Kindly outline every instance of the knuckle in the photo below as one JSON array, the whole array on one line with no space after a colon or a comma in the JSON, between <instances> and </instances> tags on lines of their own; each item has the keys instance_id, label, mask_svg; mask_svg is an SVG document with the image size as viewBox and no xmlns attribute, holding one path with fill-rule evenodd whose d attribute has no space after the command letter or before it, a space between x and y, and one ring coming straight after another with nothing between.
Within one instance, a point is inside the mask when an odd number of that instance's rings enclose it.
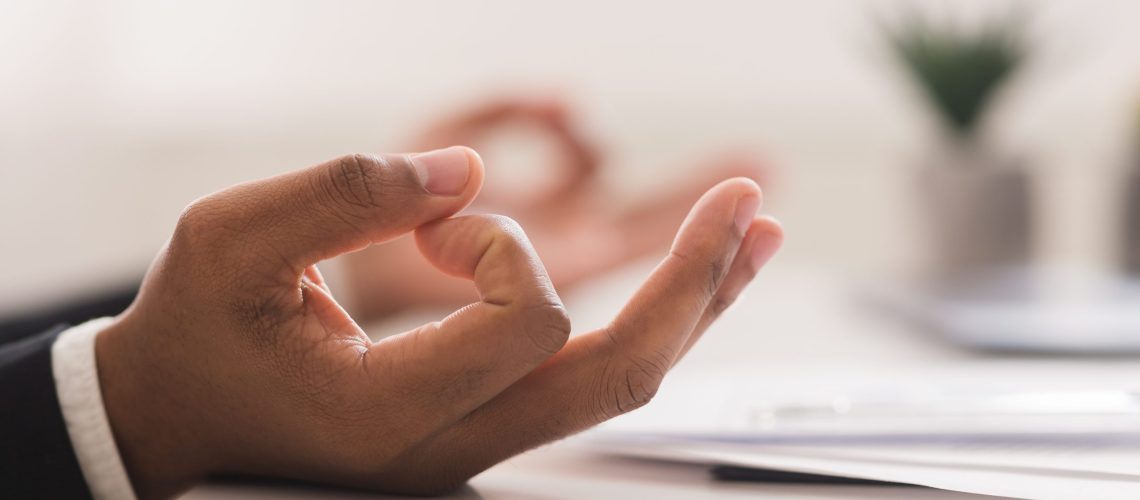
<instances>
[{"instance_id":1,"label":"knuckle","mask_svg":"<svg viewBox=\"0 0 1140 500\"><path fill-rule=\"evenodd\" d=\"M483 241L484 254L491 252L500 252L509 257L517 257L521 254L529 253L530 243L521 225L510 217L492 214L474 215L481 225L480 230Z\"/></svg>"},{"instance_id":2,"label":"knuckle","mask_svg":"<svg viewBox=\"0 0 1140 500\"><path fill-rule=\"evenodd\" d=\"M604 389L601 393L605 399L601 403L604 420L644 407L655 397L662 381L672 363L672 357L663 349L651 352L629 355L610 364L603 372Z\"/></svg>"},{"instance_id":3,"label":"knuckle","mask_svg":"<svg viewBox=\"0 0 1140 500\"><path fill-rule=\"evenodd\" d=\"M335 159L325 165L323 180L318 187L320 195L337 205L353 207L365 217L371 217L377 209L397 202L391 200L404 199L421 194L423 191L410 159L407 155L385 155L351 154Z\"/></svg>"},{"instance_id":4,"label":"knuckle","mask_svg":"<svg viewBox=\"0 0 1140 500\"><path fill-rule=\"evenodd\" d=\"M326 195L336 202L365 209L372 208L377 205L379 192L384 183L383 178L387 165L384 159L376 156L361 154L351 154L339 158L331 162L327 170Z\"/></svg>"},{"instance_id":5,"label":"knuckle","mask_svg":"<svg viewBox=\"0 0 1140 500\"><path fill-rule=\"evenodd\" d=\"M713 299L727 275L728 263L728 256L721 252L702 252L691 254L672 249L670 253L670 258L677 262L677 265L687 268L690 272L685 273L693 277L690 281L693 288L699 287L702 294L702 303L707 303Z\"/></svg>"},{"instance_id":6,"label":"knuckle","mask_svg":"<svg viewBox=\"0 0 1140 500\"><path fill-rule=\"evenodd\" d=\"M240 292L243 298L255 297L274 290L281 277L251 264L275 258L287 266L287 259L265 238L250 232L262 220L229 192L223 191L193 201L180 213L174 231L162 255L164 261L179 273L186 282L183 286L200 288L207 287L223 287L232 292Z\"/></svg>"},{"instance_id":7,"label":"knuckle","mask_svg":"<svg viewBox=\"0 0 1140 500\"><path fill-rule=\"evenodd\" d=\"M505 236L513 240L517 240L521 238L525 238L525 234L520 224L516 221L508 216L493 214L489 214L479 216L484 222L489 230L495 234Z\"/></svg>"},{"instance_id":8,"label":"knuckle","mask_svg":"<svg viewBox=\"0 0 1140 500\"><path fill-rule=\"evenodd\" d=\"M617 400L620 404L617 411L625 413L644 406L654 398L667 369L663 363L649 358L638 358L631 361L625 369L623 378L619 380L615 391L619 397Z\"/></svg>"},{"instance_id":9,"label":"knuckle","mask_svg":"<svg viewBox=\"0 0 1140 500\"><path fill-rule=\"evenodd\" d=\"M209 197L193 201L179 214L175 228L175 242L195 244L207 238L218 225L220 217L219 210Z\"/></svg>"},{"instance_id":10,"label":"knuckle","mask_svg":"<svg viewBox=\"0 0 1140 500\"><path fill-rule=\"evenodd\" d=\"M526 321L525 331L536 349L546 357L552 356L563 348L568 341L571 331L571 320L563 305L556 300L528 308L525 315Z\"/></svg>"},{"instance_id":11,"label":"knuckle","mask_svg":"<svg viewBox=\"0 0 1140 500\"><path fill-rule=\"evenodd\" d=\"M492 239L492 245L497 245L507 255L515 258L530 253L530 241L521 225L512 218L501 215L489 215L487 219Z\"/></svg>"},{"instance_id":12,"label":"knuckle","mask_svg":"<svg viewBox=\"0 0 1140 500\"><path fill-rule=\"evenodd\" d=\"M714 319L722 315L735 301L736 297L727 295L719 295L713 298L711 306L711 314Z\"/></svg>"},{"instance_id":13,"label":"knuckle","mask_svg":"<svg viewBox=\"0 0 1140 500\"><path fill-rule=\"evenodd\" d=\"M234 218L231 204L223 198L212 195L193 201L180 213L167 250L169 257L175 260L189 259L206 268L216 267L233 259L236 247L242 246L241 237L243 230L241 221Z\"/></svg>"},{"instance_id":14,"label":"knuckle","mask_svg":"<svg viewBox=\"0 0 1140 500\"><path fill-rule=\"evenodd\" d=\"M183 291L214 289L218 287L229 287L238 282L238 276L246 267L243 262L248 259L243 250L250 242L243 240L244 231L243 222L233 216L232 203L224 198L212 195L194 201L184 208L178 218L172 235L161 257L167 270L178 270L170 275L178 280L179 286Z\"/></svg>"}]
</instances>

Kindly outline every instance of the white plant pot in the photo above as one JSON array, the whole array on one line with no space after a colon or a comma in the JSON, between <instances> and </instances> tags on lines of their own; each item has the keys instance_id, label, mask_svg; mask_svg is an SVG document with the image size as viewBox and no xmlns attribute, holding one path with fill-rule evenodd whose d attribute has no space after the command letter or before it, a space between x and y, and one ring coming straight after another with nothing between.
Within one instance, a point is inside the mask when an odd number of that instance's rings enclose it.
<instances>
[{"instance_id":1,"label":"white plant pot","mask_svg":"<svg viewBox=\"0 0 1140 500\"><path fill-rule=\"evenodd\" d=\"M929 245L930 264L935 278L955 280L973 278L976 274L1027 265L1031 259L1032 227L1031 207L1032 207L1030 176L1014 162L1004 162L989 154L976 150L962 148L942 155L924 167L919 177L920 202L925 213L923 219Z\"/></svg>"}]
</instances>

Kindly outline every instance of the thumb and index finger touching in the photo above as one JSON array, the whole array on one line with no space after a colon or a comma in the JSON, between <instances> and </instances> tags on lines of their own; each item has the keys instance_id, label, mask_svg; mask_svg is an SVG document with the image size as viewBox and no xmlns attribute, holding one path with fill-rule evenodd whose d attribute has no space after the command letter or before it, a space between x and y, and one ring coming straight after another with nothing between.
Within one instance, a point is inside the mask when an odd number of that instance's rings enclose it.
<instances>
[{"instance_id":1,"label":"thumb and index finger touching","mask_svg":"<svg viewBox=\"0 0 1140 500\"><path fill-rule=\"evenodd\" d=\"M531 312L562 307L544 268L521 228L508 218L496 216L473 216L447 219L467 206L479 192L485 174L482 160L474 150L460 145L423 153L373 156L352 155L284 175L239 186L219 194L239 219L227 221L242 228L241 238L259 242L258 258L246 261L247 266L258 267L257 275L275 275L279 284L293 286L303 277L313 281L312 265L320 261L415 231L421 252L442 272L473 280L485 304L489 305L500 329L509 316L502 311L522 308ZM547 315L557 344L562 322L556 312ZM450 323L476 329L475 315L452 318Z\"/></svg>"},{"instance_id":2,"label":"thumb and index finger touching","mask_svg":"<svg viewBox=\"0 0 1140 500\"><path fill-rule=\"evenodd\" d=\"M423 255L442 272L474 281L482 300L444 319L373 344L364 351L378 353L368 357L370 394L431 393L450 399L445 406L434 400L423 401L417 421L430 429L457 418L486 401L560 349L569 336L570 322L539 258L518 223L502 216L480 215L448 218L468 205L478 192L484 176L482 160L467 147L453 147L420 154L376 156L351 156L236 189L231 198L245 201L244 215L260 222L247 228L257 234L256 240L269 242L281 258L252 263L282 273L280 282L295 286L299 278L315 282L317 274L308 270L316 262L415 231L416 241ZM326 314L337 307L328 295L313 289L318 319L335 330L352 331L344 314ZM456 380L467 380L464 390L452 390ZM417 410L412 403L406 411Z\"/></svg>"},{"instance_id":3,"label":"thumb and index finger touching","mask_svg":"<svg viewBox=\"0 0 1140 500\"><path fill-rule=\"evenodd\" d=\"M484 178L483 163L477 153L469 148L457 146L423 153L388 155L349 155L308 168L238 186L208 198L223 197L231 208L229 220L220 222L236 229L242 239L256 242L272 252L271 258L252 259L242 264L257 268L259 274L277 276L284 283L295 283L307 267L323 260L396 238L428 222L455 214L467 206L477 195ZM196 202L200 212L215 212L211 203Z\"/></svg>"}]
</instances>

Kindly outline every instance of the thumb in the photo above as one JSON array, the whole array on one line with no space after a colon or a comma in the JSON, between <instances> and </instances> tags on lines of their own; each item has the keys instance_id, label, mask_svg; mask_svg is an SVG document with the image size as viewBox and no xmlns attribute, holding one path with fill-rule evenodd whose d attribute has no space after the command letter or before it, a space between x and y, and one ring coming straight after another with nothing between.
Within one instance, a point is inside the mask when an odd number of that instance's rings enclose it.
<instances>
[{"instance_id":1,"label":"thumb","mask_svg":"<svg viewBox=\"0 0 1140 500\"><path fill-rule=\"evenodd\" d=\"M222 250L219 258L262 274L279 275L284 281L295 282L307 266L332 257L395 238L428 222L455 214L468 205L477 194L483 182L483 163L476 152L466 147L451 147L424 153L381 155L349 155L312 167L236 186L196 201L182 214L176 234L187 233L196 240L209 235L214 249Z\"/></svg>"}]
</instances>

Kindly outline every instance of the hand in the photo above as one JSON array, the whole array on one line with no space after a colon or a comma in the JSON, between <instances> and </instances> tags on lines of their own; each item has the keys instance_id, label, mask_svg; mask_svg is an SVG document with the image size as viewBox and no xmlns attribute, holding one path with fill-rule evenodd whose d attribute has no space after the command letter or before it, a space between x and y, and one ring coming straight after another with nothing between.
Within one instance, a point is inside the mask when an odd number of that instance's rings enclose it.
<instances>
[{"instance_id":1,"label":"hand","mask_svg":"<svg viewBox=\"0 0 1140 500\"><path fill-rule=\"evenodd\" d=\"M730 303L781 243L781 228L771 219L753 217L760 203L760 190L750 180L734 179L719 184L699 200L680 229L671 252L609 326L568 339L570 322L539 260L518 224L497 215L448 218L473 200L482 182L484 169L476 153L461 147L420 155L352 156L262 181L240 185L195 201L184 211L171 239L150 268L136 302L96 339L100 383L111 426L136 491L143 499L170 496L215 473L300 479L389 492L436 493L451 490L489 466L532 447L571 434L649 402L665 373ZM331 296L313 263L412 231L423 256L445 273L473 280L481 299L442 320L373 343Z\"/></svg>"},{"instance_id":2,"label":"hand","mask_svg":"<svg viewBox=\"0 0 1140 500\"><path fill-rule=\"evenodd\" d=\"M615 201L622 199L624 193L605 190L596 175L605 162L600 149L573 125L577 121L573 109L562 100L512 97L490 101L432 124L413 141L413 150L428 150L452 144L480 145L494 131L521 125L545 134L556 145L555 154L543 166L550 168L553 186L489 197L484 193L477 202L476 211L503 214L518 220L527 230L536 249L543 256L555 288L561 293L608 271L667 248L676 228L694 202L717 182L730 177L762 178L765 164L750 155L738 154L712 157L690 169L696 171L676 187L619 210ZM340 264L345 271L344 302L348 310L362 322L368 323L412 307L457 307L478 298L466 281L437 273L433 265L422 258L412 239L404 238L343 257Z\"/></svg>"}]
</instances>

